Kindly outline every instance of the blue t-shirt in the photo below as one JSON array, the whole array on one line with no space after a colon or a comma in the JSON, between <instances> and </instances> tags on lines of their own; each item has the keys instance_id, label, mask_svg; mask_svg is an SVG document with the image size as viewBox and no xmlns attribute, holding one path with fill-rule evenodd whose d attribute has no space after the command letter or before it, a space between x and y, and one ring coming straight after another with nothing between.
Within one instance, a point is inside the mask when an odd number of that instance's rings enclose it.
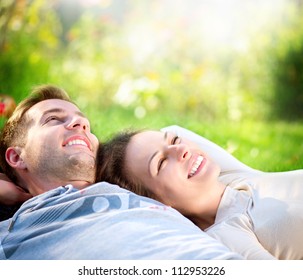
<instances>
[{"instance_id":1,"label":"blue t-shirt","mask_svg":"<svg viewBox=\"0 0 303 280\"><path fill-rule=\"evenodd\" d=\"M105 259L109 260L120 259L167 259L171 260L184 259L242 259L239 255L232 252L220 243L210 237L178 212L173 209L151 199L140 196L105 182L101 182L81 190L76 189L70 185L63 187L59 187L35 197L25 202L12 218L0 223L0 259L88 259Z\"/></svg>"}]
</instances>

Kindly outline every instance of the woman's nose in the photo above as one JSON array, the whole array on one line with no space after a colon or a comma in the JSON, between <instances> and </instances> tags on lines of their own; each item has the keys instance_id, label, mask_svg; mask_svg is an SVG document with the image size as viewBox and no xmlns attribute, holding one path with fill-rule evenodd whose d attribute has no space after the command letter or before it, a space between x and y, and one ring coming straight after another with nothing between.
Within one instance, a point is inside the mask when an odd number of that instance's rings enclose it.
<instances>
[{"instance_id":1,"label":"woman's nose","mask_svg":"<svg viewBox=\"0 0 303 280\"><path fill-rule=\"evenodd\" d=\"M187 145L183 144L178 144L174 145L170 145L168 148L168 152L177 157L177 160L181 161L187 159L190 155L190 151Z\"/></svg>"}]
</instances>

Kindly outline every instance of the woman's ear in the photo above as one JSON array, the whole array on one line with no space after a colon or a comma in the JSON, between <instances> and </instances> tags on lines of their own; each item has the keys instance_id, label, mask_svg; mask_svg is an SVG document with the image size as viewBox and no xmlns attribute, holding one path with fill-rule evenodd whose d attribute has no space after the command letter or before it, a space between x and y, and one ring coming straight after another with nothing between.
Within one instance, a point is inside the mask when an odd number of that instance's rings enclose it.
<instances>
[{"instance_id":1,"label":"woman's ear","mask_svg":"<svg viewBox=\"0 0 303 280\"><path fill-rule=\"evenodd\" d=\"M25 169L26 167L26 165L21 156L21 148L17 147L9 147L6 152L6 160L10 166L16 169Z\"/></svg>"}]
</instances>

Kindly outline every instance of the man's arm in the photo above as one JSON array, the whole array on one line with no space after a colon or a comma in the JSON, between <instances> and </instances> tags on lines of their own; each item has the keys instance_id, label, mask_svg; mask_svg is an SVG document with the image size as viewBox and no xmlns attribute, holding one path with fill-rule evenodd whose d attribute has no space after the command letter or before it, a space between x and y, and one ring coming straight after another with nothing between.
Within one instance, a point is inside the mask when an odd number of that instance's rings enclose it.
<instances>
[{"instance_id":1,"label":"man's arm","mask_svg":"<svg viewBox=\"0 0 303 280\"><path fill-rule=\"evenodd\" d=\"M22 203L32 197L33 196L28 193L27 193L22 189L9 180L9 179L5 174L1 173L0 174L0 205L11 206L17 205Z\"/></svg>"}]
</instances>

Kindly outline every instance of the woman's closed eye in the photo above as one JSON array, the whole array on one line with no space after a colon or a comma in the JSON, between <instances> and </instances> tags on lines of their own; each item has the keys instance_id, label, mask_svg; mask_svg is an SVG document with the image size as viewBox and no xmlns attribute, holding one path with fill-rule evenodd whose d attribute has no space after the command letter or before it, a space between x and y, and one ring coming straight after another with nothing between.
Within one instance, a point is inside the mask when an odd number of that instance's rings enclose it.
<instances>
[{"instance_id":1,"label":"woman's closed eye","mask_svg":"<svg viewBox=\"0 0 303 280\"><path fill-rule=\"evenodd\" d=\"M180 137L176 135L176 136L173 137L171 141L171 145L180 144L181 142L181 138Z\"/></svg>"},{"instance_id":2,"label":"woman's closed eye","mask_svg":"<svg viewBox=\"0 0 303 280\"><path fill-rule=\"evenodd\" d=\"M180 144L181 142L181 138L179 136L175 136L171 138L170 144L173 145ZM167 159L166 157L161 157L163 158L160 158L158 162L157 171L159 172L163 166L163 165Z\"/></svg>"},{"instance_id":3,"label":"woman's closed eye","mask_svg":"<svg viewBox=\"0 0 303 280\"><path fill-rule=\"evenodd\" d=\"M158 172L161 170L161 166L162 168L164 161L165 163L166 158L160 158L158 162L157 170Z\"/></svg>"}]
</instances>

